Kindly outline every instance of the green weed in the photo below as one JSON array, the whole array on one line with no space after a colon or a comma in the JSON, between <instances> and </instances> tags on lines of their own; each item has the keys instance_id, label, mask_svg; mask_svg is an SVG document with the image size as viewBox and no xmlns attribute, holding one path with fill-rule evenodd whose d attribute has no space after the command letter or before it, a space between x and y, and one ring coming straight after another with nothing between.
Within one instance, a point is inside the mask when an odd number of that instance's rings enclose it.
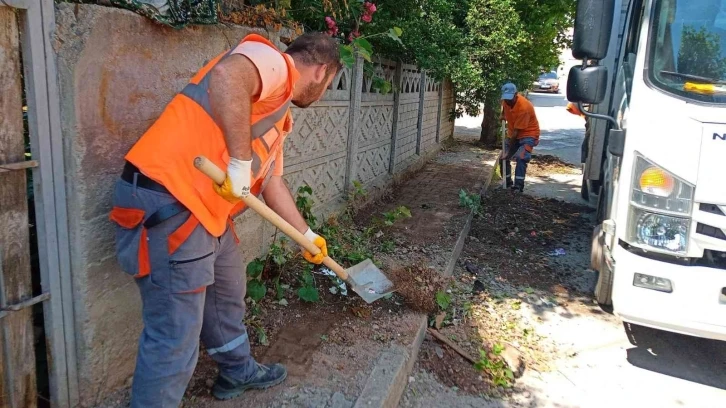
<instances>
[{"instance_id":1,"label":"green weed","mask_svg":"<svg viewBox=\"0 0 726 408\"><path fill-rule=\"evenodd\" d=\"M493 383L497 386L501 386L507 388L511 386L514 379L513 373L501 356L501 354L505 347L500 344L494 344L491 354L485 350L480 350L480 360L473 365L477 370L485 372L491 377Z\"/></svg>"}]
</instances>

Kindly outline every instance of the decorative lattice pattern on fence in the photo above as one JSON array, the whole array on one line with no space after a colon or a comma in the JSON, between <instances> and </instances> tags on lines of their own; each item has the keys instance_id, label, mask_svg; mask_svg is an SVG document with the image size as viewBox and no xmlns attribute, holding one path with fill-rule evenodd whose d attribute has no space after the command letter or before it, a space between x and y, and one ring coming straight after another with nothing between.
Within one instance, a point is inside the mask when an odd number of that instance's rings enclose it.
<instances>
[{"instance_id":1,"label":"decorative lattice pattern on fence","mask_svg":"<svg viewBox=\"0 0 726 408\"><path fill-rule=\"evenodd\" d=\"M284 145L285 153L285 178L293 190L304 184L311 186L314 192L314 198L317 203L325 203L344 193L348 131L349 112L348 103L322 102L314 106L306 109L293 109L294 123L294 130L287 138Z\"/></svg>"}]
</instances>

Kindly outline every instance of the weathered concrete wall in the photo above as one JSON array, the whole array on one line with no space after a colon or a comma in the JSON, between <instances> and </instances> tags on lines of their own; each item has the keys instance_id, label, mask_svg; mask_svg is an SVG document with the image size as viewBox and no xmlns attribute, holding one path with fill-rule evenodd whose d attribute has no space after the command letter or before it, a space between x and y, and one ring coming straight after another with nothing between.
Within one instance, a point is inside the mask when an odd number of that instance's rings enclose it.
<instances>
[{"instance_id":1,"label":"weathered concrete wall","mask_svg":"<svg viewBox=\"0 0 726 408\"><path fill-rule=\"evenodd\" d=\"M54 45L57 55L68 199L79 381L82 406L94 406L113 390L129 385L135 362L137 339L141 328L139 295L132 278L119 270L114 255L114 230L107 217L111 207L112 186L122 170L124 154L152 123L171 99L204 63L237 42L246 34L256 31L284 48L275 33L234 26L193 27L181 30L166 29L128 11L97 6L58 4L56 13L57 25ZM438 118L437 92L431 91L423 120L426 127L419 157L415 154L417 141L420 73L415 67L406 66L406 87L402 86L398 118L393 117L395 95L382 95L371 91L370 83L364 80L354 90L351 70L340 72L323 100L307 109L293 109L295 129L285 144L285 178L293 190L304 184L312 186L319 212L326 213L341 206L346 193L346 172L354 164L350 180L359 180L372 188L389 184L397 174L420 165L426 153L436 151L436 122L441 124L439 131L442 140L454 130L444 118ZM249 244L244 255L248 260L265 252L275 230L257 215L248 212L234 220L238 233L245 236ZM375 68L390 80L394 78L396 63L382 63ZM392 175L390 159L394 140L400 150L396 157L397 167ZM394 119L404 121L396 135L392 133ZM361 106L359 114L351 115L350 105ZM443 105L454 101L443 98L442 115L449 111ZM356 127L350 127L350 117L356 118Z\"/></svg>"},{"instance_id":2,"label":"weathered concrete wall","mask_svg":"<svg viewBox=\"0 0 726 408\"><path fill-rule=\"evenodd\" d=\"M204 63L252 30L240 27L198 27L177 31L156 25L130 12L109 8L60 4L57 8L56 44L67 177L69 189L68 202L72 255L72 263L78 355L79 388L83 405L90 406L98 402L107 391L127 385L134 367L137 337L141 327L138 290L132 279L118 269L114 254L114 230L107 217L110 210L112 187L122 168L124 154L157 117L164 107Z\"/></svg>"}]
</instances>

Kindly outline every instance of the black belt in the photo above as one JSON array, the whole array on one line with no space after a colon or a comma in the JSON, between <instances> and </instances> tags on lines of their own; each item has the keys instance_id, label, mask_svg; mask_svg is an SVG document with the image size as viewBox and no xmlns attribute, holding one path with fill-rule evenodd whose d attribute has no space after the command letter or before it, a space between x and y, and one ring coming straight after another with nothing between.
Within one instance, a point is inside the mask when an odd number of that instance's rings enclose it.
<instances>
[{"instance_id":1,"label":"black belt","mask_svg":"<svg viewBox=\"0 0 726 408\"><path fill-rule=\"evenodd\" d=\"M136 187L163 193L171 195L169 191L162 185L147 177L141 173L137 167L127 161L122 172L121 179L129 183L136 184ZM163 206L150 216L144 222L144 226L147 230L158 225L176 215L189 211L184 205L177 201L176 202Z\"/></svg>"},{"instance_id":2,"label":"black belt","mask_svg":"<svg viewBox=\"0 0 726 408\"><path fill-rule=\"evenodd\" d=\"M169 194L171 193L162 185L142 174L137 167L130 163L126 162L121 176L122 180L132 184L136 184L137 187L164 193ZM136 180L134 180L135 174L136 176Z\"/></svg>"}]
</instances>

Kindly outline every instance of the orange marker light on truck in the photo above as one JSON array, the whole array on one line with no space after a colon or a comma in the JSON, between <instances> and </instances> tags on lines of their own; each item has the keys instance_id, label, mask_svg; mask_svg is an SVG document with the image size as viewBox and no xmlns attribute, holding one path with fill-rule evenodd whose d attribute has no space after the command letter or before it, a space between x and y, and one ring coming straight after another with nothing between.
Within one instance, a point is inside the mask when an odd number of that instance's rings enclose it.
<instances>
[{"instance_id":1,"label":"orange marker light on truck","mask_svg":"<svg viewBox=\"0 0 726 408\"><path fill-rule=\"evenodd\" d=\"M675 182L672 176L660 168L654 167L649 167L641 174L639 182L641 191L650 194L662 197L669 197L674 190Z\"/></svg>"}]
</instances>

